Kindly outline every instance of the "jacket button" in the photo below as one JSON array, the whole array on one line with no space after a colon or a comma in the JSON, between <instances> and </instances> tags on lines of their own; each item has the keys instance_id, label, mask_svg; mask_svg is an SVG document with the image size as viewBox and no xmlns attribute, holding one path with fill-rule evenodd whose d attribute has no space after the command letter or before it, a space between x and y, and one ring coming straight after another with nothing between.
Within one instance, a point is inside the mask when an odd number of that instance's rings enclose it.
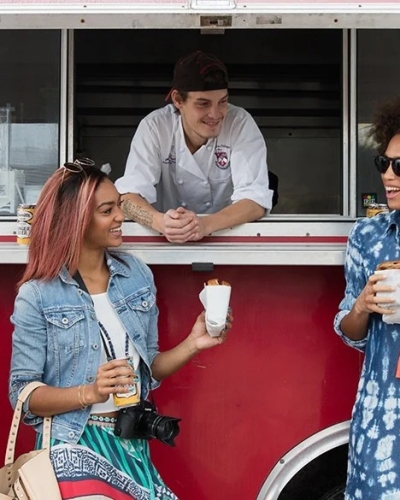
<instances>
[{"instance_id":1,"label":"jacket button","mask_svg":"<svg viewBox=\"0 0 400 500\"><path fill-rule=\"evenodd\" d=\"M68 435L70 438L74 438L75 434L74 432L70 431L68 434Z\"/></svg>"},{"instance_id":2,"label":"jacket button","mask_svg":"<svg viewBox=\"0 0 400 500\"><path fill-rule=\"evenodd\" d=\"M97 350L98 348L98 344L93 344L93 346L92 346L94 350Z\"/></svg>"},{"instance_id":3,"label":"jacket button","mask_svg":"<svg viewBox=\"0 0 400 500\"><path fill-rule=\"evenodd\" d=\"M186 207L188 205L183 201L182 200L181 205L182 207Z\"/></svg>"},{"instance_id":4,"label":"jacket button","mask_svg":"<svg viewBox=\"0 0 400 500\"><path fill-rule=\"evenodd\" d=\"M63 324L68 324L69 322L68 318L64 317L63 317L61 321L62 321Z\"/></svg>"},{"instance_id":5,"label":"jacket button","mask_svg":"<svg viewBox=\"0 0 400 500\"><path fill-rule=\"evenodd\" d=\"M179 179L178 182L179 185L181 185L185 182L181 179Z\"/></svg>"},{"instance_id":6,"label":"jacket button","mask_svg":"<svg viewBox=\"0 0 400 500\"><path fill-rule=\"evenodd\" d=\"M208 208L211 204L210 202L206 202L205 204Z\"/></svg>"},{"instance_id":7,"label":"jacket button","mask_svg":"<svg viewBox=\"0 0 400 500\"><path fill-rule=\"evenodd\" d=\"M144 300L143 302L142 300L142 305L143 307L147 307L148 306L148 302Z\"/></svg>"}]
</instances>

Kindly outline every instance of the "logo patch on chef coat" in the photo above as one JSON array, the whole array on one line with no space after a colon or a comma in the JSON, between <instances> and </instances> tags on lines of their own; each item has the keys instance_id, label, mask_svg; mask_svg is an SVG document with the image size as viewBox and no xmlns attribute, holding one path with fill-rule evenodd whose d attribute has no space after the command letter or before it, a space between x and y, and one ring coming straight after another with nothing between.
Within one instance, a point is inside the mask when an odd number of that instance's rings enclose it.
<instances>
[{"instance_id":1,"label":"logo patch on chef coat","mask_svg":"<svg viewBox=\"0 0 400 500\"><path fill-rule=\"evenodd\" d=\"M216 160L215 162L217 167L223 170L229 168L230 164L230 162L227 150L228 148L221 147L217 147L215 151Z\"/></svg>"},{"instance_id":2,"label":"logo patch on chef coat","mask_svg":"<svg viewBox=\"0 0 400 500\"><path fill-rule=\"evenodd\" d=\"M176 157L175 148L176 147L172 146L170 151L169 156L162 161L163 164L175 164L176 162Z\"/></svg>"}]
</instances>

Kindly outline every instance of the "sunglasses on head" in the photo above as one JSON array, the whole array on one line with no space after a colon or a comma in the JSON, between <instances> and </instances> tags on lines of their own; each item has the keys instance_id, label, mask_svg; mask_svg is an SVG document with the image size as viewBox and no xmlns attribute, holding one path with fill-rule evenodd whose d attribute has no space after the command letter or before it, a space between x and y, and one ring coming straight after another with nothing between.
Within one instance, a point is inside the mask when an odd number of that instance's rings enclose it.
<instances>
[{"instance_id":1,"label":"sunglasses on head","mask_svg":"<svg viewBox=\"0 0 400 500\"><path fill-rule=\"evenodd\" d=\"M383 155L379 155L374 158L374 160L375 164L379 172L383 174L387 171L390 165L391 165L393 171L396 176L400 176L400 157L396 158L391 158L387 156Z\"/></svg>"},{"instance_id":2,"label":"sunglasses on head","mask_svg":"<svg viewBox=\"0 0 400 500\"><path fill-rule=\"evenodd\" d=\"M85 167L91 167L95 166L95 162L92 160L88 158L80 158L82 159L77 159L73 162L67 162L61 167L68 171L74 173L78 173L82 171Z\"/></svg>"}]
</instances>

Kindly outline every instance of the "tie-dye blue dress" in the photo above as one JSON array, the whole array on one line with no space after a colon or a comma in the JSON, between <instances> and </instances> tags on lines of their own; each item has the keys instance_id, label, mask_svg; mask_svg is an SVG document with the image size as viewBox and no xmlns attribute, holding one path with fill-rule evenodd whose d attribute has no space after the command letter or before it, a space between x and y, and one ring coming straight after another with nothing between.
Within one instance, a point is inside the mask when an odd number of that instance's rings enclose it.
<instances>
[{"instance_id":1,"label":"tie-dye blue dress","mask_svg":"<svg viewBox=\"0 0 400 500\"><path fill-rule=\"evenodd\" d=\"M400 378L396 378L396 369L400 354L400 324L387 324L382 321L382 315L371 313L367 337L361 341L353 341L345 337L340 329L340 324L344 316L348 314L371 274L382 261L400 259L400 212L394 211L389 213L382 213L374 217L357 220L350 233L347 249L345 267L346 285L345 296L339 305L340 310L335 319L335 330L347 344L365 353L364 360L352 417L349 442L349 451L348 474L345 500L400 500Z\"/></svg>"}]
</instances>

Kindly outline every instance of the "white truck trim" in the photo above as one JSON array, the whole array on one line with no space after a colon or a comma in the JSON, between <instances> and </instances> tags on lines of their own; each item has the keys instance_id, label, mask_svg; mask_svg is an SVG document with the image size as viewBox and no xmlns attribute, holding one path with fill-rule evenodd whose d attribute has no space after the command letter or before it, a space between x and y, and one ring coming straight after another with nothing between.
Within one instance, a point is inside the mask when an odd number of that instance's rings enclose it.
<instances>
[{"instance_id":1,"label":"white truck trim","mask_svg":"<svg viewBox=\"0 0 400 500\"><path fill-rule=\"evenodd\" d=\"M299 0L289 2L282 0L275 1L233 0L152 0L122 0L114 1L110 0L42 1L35 0L9 1L0 0L0 29L77 29L81 28L112 29L167 29L173 27L175 29L206 28L218 30L229 28L249 29L284 28L383 28L398 28L400 20L400 6L398 2L380 2L368 0L361 2L303 2Z\"/></svg>"},{"instance_id":2,"label":"white truck trim","mask_svg":"<svg viewBox=\"0 0 400 500\"><path fill-rule=\"evenodd\" d=\"M344 263L347 235L355 219L342 217L339 223L327 217L314 220L309 216L297 216L292 223L277 216L270 216L266 222L253 222L215 233L205 242L181 244L171 244L163 237L153 230L145 228L135 223L127 222L123 224L123 234L126 241L122 244L121 249L135 254L149 264L176 265L190 265L194 263L212 263L216 265L327 265L340 266ZM16 231L16 221L1 222L0 253L0 263L24 264L27 260L27 247L14 242Z\"/></svg>"}]
</instances>

